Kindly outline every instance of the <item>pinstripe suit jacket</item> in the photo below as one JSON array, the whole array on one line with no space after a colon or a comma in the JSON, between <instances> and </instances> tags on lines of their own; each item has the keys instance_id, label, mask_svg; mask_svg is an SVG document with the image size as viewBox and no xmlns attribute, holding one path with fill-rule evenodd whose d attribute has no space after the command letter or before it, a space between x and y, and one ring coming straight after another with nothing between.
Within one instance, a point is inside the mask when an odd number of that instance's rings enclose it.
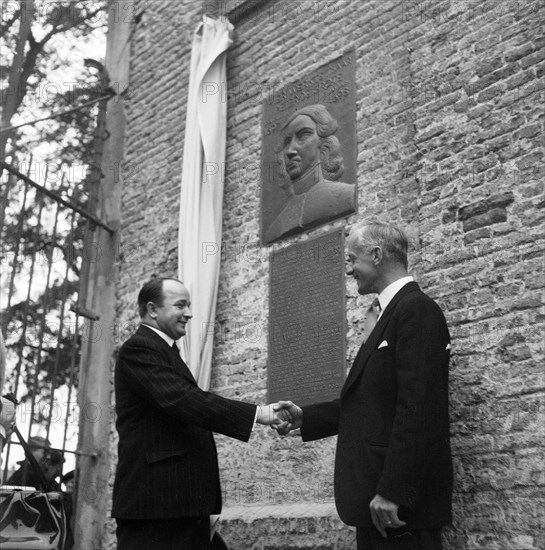
<instances>
[{"instance_id":1,"label":"pinstripe suit jacket","mask_svg":"<svg viewBox=\"0 0 545 550\"><path fill-rule=\"evenodd\" d=\"M154 331L142 325L132 337L121 347L115 368L116 426L119 434L118 461L114 485L112 517L128 519L151 519L204 516L221 511L221 495L216 448L212 433L214 431L247 442L252 430L257 406L224 398L199 389L190 371L178 354Z\"/></svg>"}]
</instances>

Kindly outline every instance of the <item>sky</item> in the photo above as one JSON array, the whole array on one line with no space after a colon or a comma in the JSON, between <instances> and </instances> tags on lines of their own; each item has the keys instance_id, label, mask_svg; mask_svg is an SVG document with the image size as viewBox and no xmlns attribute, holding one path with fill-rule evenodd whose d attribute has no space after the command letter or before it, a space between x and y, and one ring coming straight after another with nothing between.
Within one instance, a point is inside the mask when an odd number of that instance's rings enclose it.
<instances>
[{"instance_id":1,"label":"sky","mask_svg":"<svg viewBox=\"0 0 545 550\"><path fill-rule=\"evenodd\" d=\"M84 66L84 59L89 58L104 61L106 46L105 28L101 27L84 39L70 41L65 37L57 36L52 39L51 45L54 49L57 63L49 62L45 77L34 96L26 98L19 112L12 120L12 126L40 118L45 114L38 104L43 101L55 111L55 100L57 95L72 89L80 79L77 75L88 74L92 71ZM63 448L64 430L67 426L67 449L76 450L79 413L75 404L76 396L73 391L69 399L67 386L55 390L55 401L52 411L52 419L49 438L54 448ZM44 159L54 156L57 143L40 142L40 131L55 123L49 120L25 127L24 133L34 144L23 153L24 157L31 155L38 168L33 173L33 179L46 187L50 187L45 177L46 173L42 168L45 164ZM17 424L22 434L28 438L30 411L30 403L18 407ZM33 284L33 293L37 295L37 289L45 287L47 268L46 262L36 262ZM16 289L13 300L25 299L28 286L29 266L16 279ZM1 292L0 307L6 307L6 285L9 280L9 265L2 261L1 268ZM23 460L23 449L18 445L11 445L8 463L9 470L17 466L16 462ZM78 180L86 174L83 166L79 172L75 169L64 166L59 169L67 172L67 176ZM62 261L53 262L53 277L63 277L66 264ZM75 468L75 454L65 453L64 473ZM46 435L46 429L35 424L32 428L32 435ZM8 358L7 373L14 368L18 359L11 354ZM42 219L42 224L53 225L53 216L49 214ZM38 402L36 406L49 411L49 402ZM2 471L6 463L7 455L6 448L2 456ZM20 387L19 396L24 393L24 387ZM11 388L7 387L4 392Z\"/></svg>"}]
</instances>

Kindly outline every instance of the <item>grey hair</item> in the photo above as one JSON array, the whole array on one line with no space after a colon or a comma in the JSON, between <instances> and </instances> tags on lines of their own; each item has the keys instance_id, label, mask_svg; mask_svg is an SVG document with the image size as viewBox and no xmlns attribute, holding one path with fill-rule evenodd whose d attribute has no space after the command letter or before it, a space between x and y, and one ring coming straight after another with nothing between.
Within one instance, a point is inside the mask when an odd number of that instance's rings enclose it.
<instances>
[{"instance_id":1,"label":"grey hair","mask_svg":"<svg viewBox=\"0 0 545 550\"><path fill-rule=\"evenodd\" d=\"M361 248L369 246L379 246L383 251L386 258L390 259L402 264L407 270L408 266L408 239L404 231L393 224L376 219L369 219L360 222L351 228L350 235L355 237L357 245Z\"/></svg>"}]
</instances>

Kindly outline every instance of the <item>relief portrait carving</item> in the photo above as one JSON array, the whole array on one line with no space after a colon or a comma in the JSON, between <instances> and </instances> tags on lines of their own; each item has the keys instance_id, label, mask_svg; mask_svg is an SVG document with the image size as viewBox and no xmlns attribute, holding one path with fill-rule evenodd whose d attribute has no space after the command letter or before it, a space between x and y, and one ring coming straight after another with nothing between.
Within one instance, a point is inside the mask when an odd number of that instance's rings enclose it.
<instances>
[{"instance_id":1,"label":"relief portrait carving","mask_svg":"<svg viewBox=\"0 0 545 550\"><path fill-rule=\"evenodd\" d=\"M336 135L338 128L337 121L323 104L306 105L293 112L280 130L279 141L275 150L279 164L280 186L287 197L287 202L266 230L265 235L266 242L270 242L292 235L355 211L356 207L356 185L341 181L344 170L344 163L341 145Z\"/></svg>"}]
</instances>

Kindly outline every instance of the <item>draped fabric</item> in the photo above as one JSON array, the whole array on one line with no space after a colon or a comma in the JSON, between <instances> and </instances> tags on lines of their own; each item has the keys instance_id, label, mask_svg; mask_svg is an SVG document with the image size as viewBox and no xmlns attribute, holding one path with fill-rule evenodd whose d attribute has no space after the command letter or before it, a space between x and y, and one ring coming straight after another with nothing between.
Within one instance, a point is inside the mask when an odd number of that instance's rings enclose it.
<instances>
[{"instance_id":1,"label":"draped fabric","mask_svg":"<svg viewBox=\"0 0 545 550\"><path fill-rule=\"evenodd\" d=\"M182 173L179 236L179 252L178 275L191 294L193 318L187 326L187 334L182 340L182 356L202 389L209 390L216 304L220 263L225 148L226 134L226 72L225 53L231 42L230 33L234 27L224 18L217 20L205 17L195 31L192 49Z\"/></svg>"}]
</instances>

